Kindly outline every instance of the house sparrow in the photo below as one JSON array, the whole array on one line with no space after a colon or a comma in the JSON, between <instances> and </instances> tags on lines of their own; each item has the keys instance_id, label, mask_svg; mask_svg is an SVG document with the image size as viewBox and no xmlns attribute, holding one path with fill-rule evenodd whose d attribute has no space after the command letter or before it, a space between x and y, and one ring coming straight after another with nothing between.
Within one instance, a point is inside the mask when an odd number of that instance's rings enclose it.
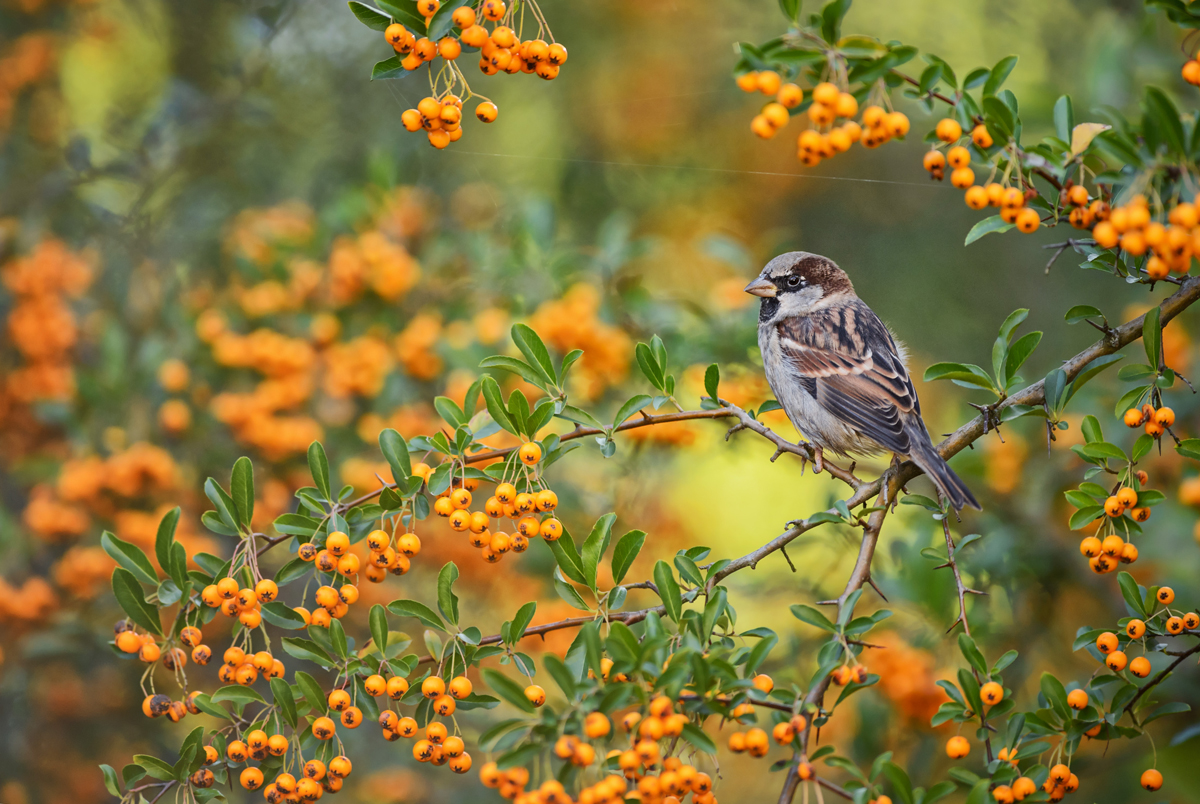
<instances>
[{"instance_id":1,"label":"house sparrow","mask_svg":"<svg viewBox=\"0 0 1200 804\"><path fill-rule=\"evenodd\" d=\"M761 298L758 335L767 381L794 426L814 443L816 471L821 471L824 448L842 456L874 454L887 451L908 457L929 476L957 511L966 506L981 508L969 489L935 450L921 417L918 396L905 368L905 352L875 313L858 298L846 273L828 258L806 252L789 252L772 259L745 291Z\"/></svg>"}]
</instances>

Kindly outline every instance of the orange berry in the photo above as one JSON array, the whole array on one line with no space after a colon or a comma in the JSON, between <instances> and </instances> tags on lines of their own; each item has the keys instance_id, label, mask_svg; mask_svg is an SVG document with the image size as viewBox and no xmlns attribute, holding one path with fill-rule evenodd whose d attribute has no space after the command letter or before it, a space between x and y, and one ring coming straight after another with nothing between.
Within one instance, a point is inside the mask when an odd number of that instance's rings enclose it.
<instances>
[{"instance_id":1,"label":"orange berry","mask_svg":"<svg viewBox=\"0 0 1200 804\"><path fill-rule=\"evenodd\" d=\"M1163 777L1160 771L1152 768L1143 772L1140 778L1140 783L1143 788L1149 791L1155 791L1161 788L1163 783ZM1194 65L1197 62L1189 62Z\"/></svg>"},{"instance_id":2,"label":"orange berry","mask_svg":"<svg viewBox=\"0 0 1200 804\"><path fill-rule=\"evenodd\" d=\"M1089 697L1086 691L1082 689L1075 689L1068 693L1067 700L1069 707L1075 710L1081 710L1087 707L1089 703Z\"/></svg>"},{"instance_id":3,"label":"orange berry","mask_svg":"<svg viewBox=\"0 0 1200 804\"><path fill-rule=\"evenodd\" d=\"M970 745L967 739L961 735L956 735L948 740L946 747L946 755L952 759L960 759L966 757L970 751Z\"/></svg>"},{"instance_id":4,"label":"orange berry","mask_svg":"<svg viewBox=\"0 0 1200 804\"><path fill-rule=\"evenodd\" d=\"M938 122L935 128L935 133L938 139L951 144L961 138L962 134L962 126L958 121L951 118L944 118Z\"/></svg>"},{"instance_id":5,"label":"orange berry","mask_svg":"<svg viewBox=\"0 0 1200 804\"><path fill-rule=\"evenodd\" d=\"M981 149L989 149L994 143L993 138L984 124L978 124L973 129L971 134L972 140L977 147Z\"/></svg>"},{"instance_id":6,"label":"orange berry","mask_svg":"<svg viewBox=\"0 0 1200 804\"><path fill-rule=\"evenodd\" d=\"M947 161L951 167L956 168L969 167L971 160L970 152L966 147L960 146L954 146L947 153Z\"/></svg>"}]
</instances>

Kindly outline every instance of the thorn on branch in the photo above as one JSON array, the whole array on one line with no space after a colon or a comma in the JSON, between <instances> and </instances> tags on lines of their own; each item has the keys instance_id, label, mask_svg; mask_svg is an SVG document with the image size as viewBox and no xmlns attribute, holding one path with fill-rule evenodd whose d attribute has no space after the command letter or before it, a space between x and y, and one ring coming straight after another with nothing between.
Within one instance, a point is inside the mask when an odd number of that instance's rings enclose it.
<instances>
[{"instance_id":1,"label":"thorn on branch","mask_svg":"<svg viewBox=\"0 0 1200 804\"><path fill-rule=\"evenodd\" d=\"M729 428L725 436L725 441L729 441L732 435L739 431L747 428L746 424L742 422L738 422Z\"/></svg>"},{"instance_id":2,"label":"thorn on branch","mask_svg":"<svg viewBox=\"0 0 1200 804\"><path fill-rule=\"evenodd\" d=\"M781 546L780 551L783 556L787 562L792 572L795 573L797 572L796 568L786 550L786 547Z\"/></svg>"},{"instance_id":3,"label":"thorn on branch","mask_svg":"<svg viewBox=\"0 0 1200 804\"><path fill-rule=\"evenodd\" d=\"M885 602L889 602L887 597L880 589L874 581L872 577L868 576L867 578L867 582L874 590L880 597Z\"/></svg>"}]
</instances>

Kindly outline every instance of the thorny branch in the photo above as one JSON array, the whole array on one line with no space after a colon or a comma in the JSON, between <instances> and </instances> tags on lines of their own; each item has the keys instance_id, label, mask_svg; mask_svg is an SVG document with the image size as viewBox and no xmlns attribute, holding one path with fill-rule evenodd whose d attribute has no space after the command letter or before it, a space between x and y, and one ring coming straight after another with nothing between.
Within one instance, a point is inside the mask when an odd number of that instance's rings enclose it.
<instances>
[{"instance_id":1,"label":"thorny branch","mask_svg":"<svg viewBox=\"0 0 1200 804\"><path fill-rule=\"evenodd\" d=\"M776 444L777 449L811 459L810 445L787 442L741 408L723 401L721 408L647 416L621 424L616 432L680 420L738 418L738 429L750 429ZM854 491L845 502L849 509L865 504L885 490L886 499L894 500L901 489L923 472L909 460L872 481L860 481L849 471L826 461L830 474L847 483ZM1103 338L1064 362L1061 367L1069 382L1095 359L1118 351L1142 337L1144 319L1143 315L1105 333ZM888 507L877 507L867 519L854 568L836 602L839 614L853 593L871 582L871 565ZM749 567L753 569L764 558L780 550L796 538L823 523L809 519L795 522L783 533L716 572L705 587L705 592L733 573ZM988 429L989 413L972 418L935 447L944 459L950 458L983 436ZM1187 277L1177 291L1158 305L1163 326L1200 298L1200 277ZM813 727L812 718L800 736L801 751L790 767L778 802L790 804L800 782L798 766L806 755ZM995 414L1014 405L1036 406L1045 403L1044 381L1035 382L995 405ZM594 617L577 617L531 627L524 635L539 635L592 622ZM1200 644L1186 652L1139 691L1124 709L1128 711L1146 692L1161 682L1183 659L1200 651ZM652 612L662 614L666 607L660 606L633 611L608 613L608 620L630 624L642 621ZM827 676L816 683L805 699L805 706L819 713L831 680ZM472 463L502 458L516 448L506 448L477 453L466 460ZM560 438L567 440L603 434L601 429L579 427ZM382 488L335 507L339 513L378 496ZM963 588L955 565L962 617L963 594L975 591ZM843 796L845 791L819 778L819 785ZM503 641L499 634L483 638L479 644L494 644ZM684 595L685 602L694 600L701 590L696 587ZM284 542L284 538L270 540L268 547Z\"/></svg>"},{"instance_id":2,"label":"thorny branch","mask_svg":"<svg viewBox=\"0 0 1200 804\"><path fill-rule=\"evenodd\" d=\"M1133 712L1133 708L1136 704L1145 694L1164 681L1172 673L1174 669L1186 659L1200 651L1199 643L1181 654L1169 665L1161 671L1152 679L1139 689L1132 699L1123 708L1123 713L1129 713L1136 725L1137 719Z\"/></svg>"}]
</instances>

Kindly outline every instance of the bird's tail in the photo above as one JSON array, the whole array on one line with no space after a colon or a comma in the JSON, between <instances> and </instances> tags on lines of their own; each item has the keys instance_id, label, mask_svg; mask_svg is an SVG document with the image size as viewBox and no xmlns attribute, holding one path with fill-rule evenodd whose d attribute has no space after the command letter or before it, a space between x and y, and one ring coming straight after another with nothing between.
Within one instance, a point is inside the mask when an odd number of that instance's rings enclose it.
<instances>
[{"instance_id":1,"label":"bird's tail","mask_svg":"<svg viewBox=\"0 0 1200 804\"><path fill-rule=\"evenodd\" d=\"M914 439L916 444L910 457L934 482L956 511L968 506L981 510L980 505L964 482L949 466L929 441L927 437Z\"/></svg>"}]
</instances>

